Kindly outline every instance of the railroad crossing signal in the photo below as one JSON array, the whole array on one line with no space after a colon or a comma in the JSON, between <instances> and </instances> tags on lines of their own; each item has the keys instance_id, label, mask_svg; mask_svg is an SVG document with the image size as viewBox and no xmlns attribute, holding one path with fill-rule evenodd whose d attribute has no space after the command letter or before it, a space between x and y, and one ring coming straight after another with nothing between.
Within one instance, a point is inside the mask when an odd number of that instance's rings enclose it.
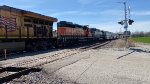
<instances>
[{"instance_id":1,"label":"railroad crossing signal","mask_svg":"<svg viewBox=\"0 0 150 84\"><path fill-rule=\"evenodd\" d=\"M131 26L134 22L134 20L130 19L128 21L129 26L130 24ZM118 22L118 24L124 25L125 23L125 21L122 21Z\"/></svg>"},{"instance_id":2,"label":"railroad crossing signal","mask_svg":"<svg viewBox=\"0 0 150 84\"><path fill-rule=\"evenodd\" d=\"M124 21L120 21L120 22L117 23L123 25L124 25Z\"/></svg>"},{"instance_id":3,"label":"railroad crossing signal","mask_svg":"<svg viewBox=\"0 0 150 84\"><path fill-rule=\"evenodd\" d=\"M135 21L130 19L129 19L128 23L130 24L128 25L133 25L131 24Z\"/></svg>"}]
</instances>

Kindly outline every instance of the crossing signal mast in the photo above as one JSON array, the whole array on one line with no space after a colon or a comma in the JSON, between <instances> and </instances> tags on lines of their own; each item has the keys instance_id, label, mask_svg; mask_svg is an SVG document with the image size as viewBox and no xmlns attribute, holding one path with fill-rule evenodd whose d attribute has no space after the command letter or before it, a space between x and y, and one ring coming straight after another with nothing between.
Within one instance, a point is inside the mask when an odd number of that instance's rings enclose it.
<instances>
[{"instance_id":1,"label":"crossing signal mast","mask_svg":"<svg viewBox=\"0 0 150 84\"><path fill-rule=\"evenodd\" d=\"M125 18L126 19L119 22L117 23L123 25L124 25L125 30L124 35L125 33L125 43L127 49L129 47L128 42L128 36L130 35L127 35L131 32L128 31L128 26L133 24L134 20L130 19L130 6L127 11L127 1L123 2L120 2L124 4ZM129 12L129 19L127 16Z\"/></svg>"}]
</instances>

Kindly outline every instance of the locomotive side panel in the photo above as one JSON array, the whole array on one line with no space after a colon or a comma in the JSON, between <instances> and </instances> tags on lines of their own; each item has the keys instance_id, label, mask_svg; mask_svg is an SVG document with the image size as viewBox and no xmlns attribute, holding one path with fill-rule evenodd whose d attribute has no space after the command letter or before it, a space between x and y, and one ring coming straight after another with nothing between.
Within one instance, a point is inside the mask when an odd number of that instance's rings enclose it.
<instances>
[{"instance_id":1,"label":"locomotive side panel","mask_svg":"<svg viewBox=\"0 0 150 84\"><path fill-rule=\"evenodd\" d=\"M57 29L58 33L58 36L62 36L66 37L64 36L68 37L66 36L75 37L84 37L85 35L84 34L84 30L81 28L76 28L62 27L58 27L58 31Z\"/></svg>"},{"instance_id":2,"label":"locomotive side panel","mask_svg":"<svg viewBox=\"0 0 150 84\"><path fill-rule=\"evenodd\" d=\"M45 38L52 37L52 32L53 30L52 27L53 29L52 25L53 27L53 22L57 21L57 19L50 17L42 15L37 14L32 12L25 11L23 10L10 7L6 6L1 6L0 9L0 37L2 38L6 38L7 35L7 38L43 38L43 37Z\"/></svg>"},{"instance_id":3,"label":"locomotive side panel","mask_svg":"<svg viewBox=\"0 0 150 84\"><path fill-rule=\"evenodd\" d=\"M57 30L58 34L58 36L65 36L66 32L66 28L65 27L61 27L60 29L60 26Z\"/></svg>"},{"instance_id":4,"label":"locomotive side panel","mask_svg":"<svg viewBox=\"0 0 150 84\"><path fill-rule=\"evenodd\" d=\"M21 24L20 20L22 19L20 19L21 15L15 12L13 12L5 10L0 9L0 18L1 22L0 26L1 24L0 31L0 36L2 37L6 37L6 35L10 38L19 37L19 28Z\"/></svg>"}]
</instances>

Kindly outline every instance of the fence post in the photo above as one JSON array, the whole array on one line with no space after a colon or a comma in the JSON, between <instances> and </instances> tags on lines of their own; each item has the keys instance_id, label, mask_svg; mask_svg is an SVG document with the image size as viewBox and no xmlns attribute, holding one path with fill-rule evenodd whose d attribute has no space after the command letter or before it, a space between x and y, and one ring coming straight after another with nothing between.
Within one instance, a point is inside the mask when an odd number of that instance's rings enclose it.
<instances>
[{"instance_id":1,"label":"fence post","mask_svg":"<svg viewBox=\"0 0 150 84\"><path fill-rule=\"evenodd\" d=\"M7 51L8 50L4 49L4 59L7 60Z\"/></svg>"}]
</instances>

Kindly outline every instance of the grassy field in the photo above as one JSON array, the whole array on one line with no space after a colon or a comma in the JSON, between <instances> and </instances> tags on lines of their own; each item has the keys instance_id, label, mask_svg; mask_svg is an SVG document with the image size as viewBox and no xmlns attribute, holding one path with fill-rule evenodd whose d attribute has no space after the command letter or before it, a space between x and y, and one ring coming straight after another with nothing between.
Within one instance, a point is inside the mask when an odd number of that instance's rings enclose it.
<instances>
[{"instance_id":1,"label":"grassy field","mask_svg":"<svg viewBox=\"0 0 150 84\"><path fill-rule=\"evenodd\" d=\"M137 42L150 43L150 37L133 37L132 40Z\"/></svg>"}]
</instances>

